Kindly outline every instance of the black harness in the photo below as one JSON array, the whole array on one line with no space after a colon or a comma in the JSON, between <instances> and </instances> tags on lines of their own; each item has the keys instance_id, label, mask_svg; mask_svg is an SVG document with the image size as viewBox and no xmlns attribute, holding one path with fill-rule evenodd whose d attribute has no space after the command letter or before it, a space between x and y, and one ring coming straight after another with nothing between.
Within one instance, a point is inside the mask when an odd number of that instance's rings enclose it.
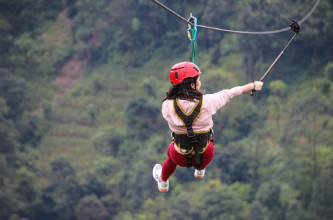
<instances>
[{"instance_id":1,"label":"black harness","mask_svg":"<svg viewBox=\"0 0 333 220\"><path fill-rule=\"evenodd\" d=\"M183 122L185 125L187 130L187 134L178 134L174 133L172 134L175 142L180 148L186 149L186 153L184 154L186 157L186 161L187 167L192 167L192 150L195 154L195 168L198 169L201 167L203 160L203 153L200 153L209 143L210 140L212 140L212 132L210 131L202 133L194 133L192 126L194 122L199 116L201 111L202 103L202 99L199 99L191 114L186 114L183 112L176 99L174 99L173 104L175 111L178 116Z\"/></svg>"}]
</instances>

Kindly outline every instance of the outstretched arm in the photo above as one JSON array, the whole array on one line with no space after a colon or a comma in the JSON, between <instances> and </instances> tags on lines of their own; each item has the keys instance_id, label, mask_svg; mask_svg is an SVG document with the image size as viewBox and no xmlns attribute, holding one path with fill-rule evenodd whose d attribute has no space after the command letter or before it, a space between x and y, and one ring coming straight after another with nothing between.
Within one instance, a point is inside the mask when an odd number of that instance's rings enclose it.
<instances>
[{"instance_id":1,"label":"outstretched arm","mask_svg":"<svg viewBox=\"0 0 333 220\"><path fill-rule=\"evenodd\" d=\"M251 83L241 86L242 90L242 94L246 93L252 90L253 89L257 91L260 91L262 89L263 83L264 82L258 81L253 81L255 82Z\"/></svg>"}]
</instances>

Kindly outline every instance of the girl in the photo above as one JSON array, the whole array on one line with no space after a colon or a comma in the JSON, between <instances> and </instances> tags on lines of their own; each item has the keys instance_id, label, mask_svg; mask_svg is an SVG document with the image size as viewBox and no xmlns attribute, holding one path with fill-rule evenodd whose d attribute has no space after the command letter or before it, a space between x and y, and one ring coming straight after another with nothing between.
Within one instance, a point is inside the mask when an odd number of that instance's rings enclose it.
<instances>
[{"instance_id":1,"label":"girl","mask_svg":"<svg viewBox=\"0 0 333 220\"><path fill-rule=\"evenodd\" d=\"M163 100L162 109L163 118L167 121L172 133L173 139L167 150L168 157L164 161L163 166L156 164L153 169L153 177L157 182L160 193L169 191L169 178L173 173L177 166L188 167L195 166L194 176L197 178L203 178L205 173L205 168L211 161L214 155L213 135L212 132L213 122L212 117L218 109L222 108L225 104L235 97L253 90L256 91L262 90L263 82L257 81L245 85L232 88L228 90L223 90L213 94L204 94L201 88L200 76L201 72L198 66L190 62L183 62L175 64L171 69L170 74L170 80L172 85Z\"/></svg>"}]
</instances>

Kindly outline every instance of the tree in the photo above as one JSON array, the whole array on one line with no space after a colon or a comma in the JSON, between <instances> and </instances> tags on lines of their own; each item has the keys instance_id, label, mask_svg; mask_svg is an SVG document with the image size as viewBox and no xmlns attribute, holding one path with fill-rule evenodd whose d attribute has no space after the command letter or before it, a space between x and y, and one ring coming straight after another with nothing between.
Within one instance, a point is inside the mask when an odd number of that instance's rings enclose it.
<instances>
[{"instance_id":1,"label":"tree","mask_svg":"<svg viewBox=\"0 0 333 220\"><path fill-rule=\"evenodd\" d=\"M81 186L75 177L75 171L67 160L63 158L59 158L51 162L52 171L51 174L51 183L47 187L43 189L41 193L40 200L34 204L32 215L31 218L34 219L42 218L43 219L73 219L74 215L73 208L80 200L83 195L83 191Z\"/></svg>"},{"instance_id":2,"label":"tree","mask_svg":"<svg viewBox=\"0 0 333 220\"><path fill-rule=\"evenodd\" d=\"M244 208L244 202L235 196L226 186L217 185L207 186L207 187L201 191L202 197L201 204L199 205L202 211L200 212L202 219L242 219L242 212Z\"/></svg>"},{"instance_id":3,"label":"tree","mask_svg":"<svg viewBox=\"0 0 333 220\"><path fill-rule=\"evenodd\" d=\"M241 182L246 183L251 180L250 167L250 158L241 143L237 142L236 143L232 143L225 147L221 149L217 149L216 156L216 162L215 162L220 169L223 174L222 177L222 181L228 184L231 184L235 182Z\"/></svg>"},{"instance_id":4,"label":"tree","mask_svg":"<svg viewBox=\"0 0 333 220\"><path fill-rule=\"evenodd\" d=\"M6 102L7 107L8 105L8 112L5 116L10 119L14 119L14 120L21 116L24 110L23 103L24 103L24 99L26 92L26 84L24 79L18 78L16 77L8 71L0 69L0 97L2 97Z\"/></svg>"},{"instance_id":5,"label":"tree","mask_svg":"<svg viewBox=\"0 0 333 220\"><path fill-rule=\"evenodd\" d=\"M0 153L12 153L18 146L19 145L18 140L19 134L14 124L11 120L7 119L6 116L8 113L8 108L5 101L1 96L0 99Z\"/></svg>"},{"instance_id":6,"label":"tree","mask_svg":"<svg viewBox=\"0 0 333 220\"><path fill-rule=\"evenodd\" d=\"M0 66L7 68L14 69L23 64L19 64L14 60L21 56L21 54L17 54L15 50L16 46L14 42L17 37L24 33L29 32L39 32L35 30L41 23L48 22L54 19L63 8L63 0L56 0L51 2L46 0L37 0L33 2L26 0L14 0L12 1L0 0L1 9L0 27L0 31L2 36L0 40L0 47L1 45L0 57L1 59Z\"/></svg>"},{"instance_id":7,"label":"tree","mask_svg":"<svg viewBox=\"0 0 333 220\"><path fill-rule=\"evenodd\" d=\"M75 171L67 160L61 157L56 159L52 162L51 161L52 173L53 179L58 181L60 179L66 179L75 176Z\"/></svg>"},{"instance_id":8,"label":"tree","mask_svg":"<svg viewBox=\"0 0 333 220\"><path fill-rule=\"evenodd\" d=\"M104 128L96 133L93 139L93 143L95 148L96 149L102 153L114 156L115 158L118 154L118 152L126 137L126 132L119 128L114 128L110 126Z\"/></svg>"},{"instance_id":9,"label":"tree","mask_svg":"<svg viewBox=\"0 0 333 220\"><path fill-rule=\"evenodd\" d=\"M332 150L329 150L328 146L332 146L332 139L330 133L332 126L331 113L332 99L322 92L323 79L311 80L310 86L305 86L304 91L300 91L300 95L292 99L293 103L290 118L285 125L284 133L280 142L285 148L289 155L289 161L287 162L289 166L288 172L294 172L292 179L293 185L301 191L300 195L302 203L301 206L308 210L313 192L313 180L317 178L321 171L330 161L330 156L326 157L326 155L332 155ZM324 151L327 153L320 153Z\"/></svg>"},{"instance_id":10,"label":"tree","mask_svg":"<svg viewBox=\"0 0 333 220\"><path fill-rule=\"evenodd\" d=\"M275 118L276 122L276 126L279 132L280 128L280 122L281 114L283 114L283 106L281 102L281 98L285 97L286 91L286 84L281 80L277 80L270 83L269 86L271 92L271 96L268 99L268 101L271 107L270 109L271 115L271 117L275 117L273 116L276 115Z\"/></svg>"},{"instance_id":11,"label":"tree","mask_svg":"<svg viewBox=\"0 0 333 220\"><path fill-rule=\"evenodd\" d=\"M110 157L102 157L95 160L93 166L93 170L100 176L105 176L111 173L115 168L116 163L115 159L109 156Z\"/></svg>"},{"instance_id":12,"label":"tree","mask_svg":"<svg viewBox=\"0 0 333 220\"><path fill-rule=\"evenodd\" d=\"M281 193L281 189L278 183L274 182L264 182L260 187L257 192L255 197L261 204L267 208L269 213L270 219L277 219L275 220L283 219L283 213L284 215L282 204L280 200Z\"/></svg>"},{"instance_id":13,"label":"tree","mask_svg":"<svg viewBox=\"0 0 333 220\"><path fill-rule=\"evenodd\" d=\"M288 205L285 216L285 220L295 220L299 219L299 213L298 215L299 205L297 201L293 200L288 203Z\"/></svg>"},{"instance_id":14,"label":"tree","mask_svg":"<svg viewBox=\"0 0 333 220\"><path fill-rule=\"evenodd\" d=\"M333 62L329 62L325 67L324 70L324 74L328 80L329 79L332 83L333 79Z\"/></svg>"},{"instance_id":15,"label":"tree","mask_svg":"<svg viewBox=\"0 0 333 220\"><path fill-rule=\"evenodd\" d=\"M323 171L316 179L314 183L314 187L312 201L312 205L316 219L324 220L328 220L333 218L333 203L332 205L333 197L333 171L332 166L328 169Z\"/></svg>"},{"instance_id":16,"label":"tree","mask_svg":"<svg viewBox=\"0 0 333 220\"><path fill-rule=\"evenodd\" d=\"M256 200L251 204L248 216L248 220L267 220L269 219L265 210L265 207L258 201Z\"/></svg>"},{"instance_id":17,"label":"tree","mask_svg":"<svg viewBox=\"0 0 333 220\"><path fill-rule=\"evenodd\" d=\"M142 138L144 138L148 136L152 133L153 133L154 128L158 128L158 123L157 123L160 112L160 110L151 104L147 102L145 98L142 98L131 101L128 105L128 106L126 110L127 124L129 130L131 134L142 136Z\"/></svg>"},{"instance_id":18,"label":"tree","mask_svg":"<svg viewBox=\"0 0 333 220\"><path fill-rule=\"evenodd\" d=\"M76 219L85 220L106 220L110 219L110 216L101 200L100 200L94 195L90 196L88 196L81 199L80 201L74 208L75 215Z\"/></svg>"},{"instance_id":19,"label":"tree","mask_svg":"<svg viewBox=\"0 0 333 220\"><path fill-rule=\"evenodd\" d=\"M85 179L85 183L82 185L83 189L85 195L94 195L98 197L99 198L103 196L106 192L106 187L104 183L99 177L94 174L90 173L88 173Z\"/></svg>"}]
</instances>

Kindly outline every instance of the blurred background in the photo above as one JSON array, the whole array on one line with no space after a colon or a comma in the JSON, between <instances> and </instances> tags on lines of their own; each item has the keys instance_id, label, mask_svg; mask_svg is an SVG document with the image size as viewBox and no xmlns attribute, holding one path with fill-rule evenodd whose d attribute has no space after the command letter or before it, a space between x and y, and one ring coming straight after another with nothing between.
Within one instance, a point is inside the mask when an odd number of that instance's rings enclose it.
<instances>
[{"instance_id":1,"label":"blurred background","mask_svg":"<svg viewBox=\"0 0 333 220\"><path fill-rule=\"evenodd\" d=\"M169 69L173 64L190 59L190 42L187 37L187 25L149 0L100 0L96 1L82 0L0 0L0 220L53 219L169 219L282 220L333 220L333 102L332 98L333 82L333 3L329 0L322 0L312 16L301 25L301 32L290 45L265 81L264 89L251 97L247 94L234 99L214 116L215 146L215 157L207 168L204 180L193 178L193 168L178 168L170 180L170 191L161 195L151 174L154 163L163 163L170 140L170 131L160 112L162 101L169 86ZM202 88L211 93L241 85L259 79L293 35L292 31L271 35L244 35L218 32L199 28L197 38L197 63L202 71ZM198 20L198 24L235 30L264 31L288 27L293 19L299 20L307 14L316 2L315 0L206 0L164 1L164 4L186 18L192 13Z\"/></svg>"}]
</instances>

